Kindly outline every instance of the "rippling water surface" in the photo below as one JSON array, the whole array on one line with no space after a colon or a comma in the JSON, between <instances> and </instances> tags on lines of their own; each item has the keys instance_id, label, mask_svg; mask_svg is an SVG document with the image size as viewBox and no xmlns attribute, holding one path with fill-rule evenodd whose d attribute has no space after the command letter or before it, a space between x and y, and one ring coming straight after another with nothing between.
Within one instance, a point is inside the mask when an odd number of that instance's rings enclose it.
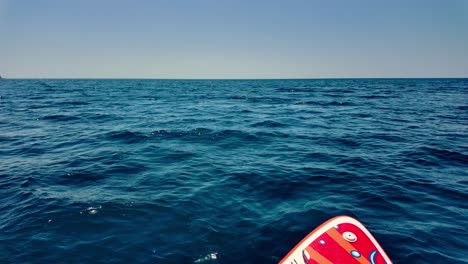
<instances>
[{"instance_id":1,"label":"rippling water surface","mask_svg":"<svg viewBox=\"0 0 468 264\"><path fill-rule=\"evenodd\" d=\"M0 80L0 263L191 263L210 252L218 252L218 263L276 263L304 236L322 222L336 215L351 215L362 221L375 235L395 263L467 263L468 220L468 79L346 79L340 80Z\"/></svg>"}]
</instances>

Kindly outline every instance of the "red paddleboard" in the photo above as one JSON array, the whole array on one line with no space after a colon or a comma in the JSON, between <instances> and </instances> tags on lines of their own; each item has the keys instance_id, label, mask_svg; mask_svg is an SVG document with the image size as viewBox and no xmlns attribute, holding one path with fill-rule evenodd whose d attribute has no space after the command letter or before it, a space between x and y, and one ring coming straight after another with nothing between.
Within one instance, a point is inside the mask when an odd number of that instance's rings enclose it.
<instances>
[{"instance_id":1,"label":"red paddleboard","mask_svg":"<svg viewBox=\"0 0 468 264\"><path fill-rule=\"evenodd\" d=\"M285 256L278 264L330 264L334 263L359 264L392 264L392 262L382 248L368 230L360 222L353 218L346 216L340 216L331 219L321 225L310 233Z\"/></svg>"}]
</instances>

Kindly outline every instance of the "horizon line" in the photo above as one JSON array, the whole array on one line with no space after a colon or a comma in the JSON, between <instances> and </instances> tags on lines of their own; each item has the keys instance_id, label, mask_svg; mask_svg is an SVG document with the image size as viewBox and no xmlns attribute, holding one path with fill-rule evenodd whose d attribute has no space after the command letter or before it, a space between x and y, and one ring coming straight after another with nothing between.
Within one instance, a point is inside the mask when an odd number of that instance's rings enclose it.
<instances>
[{"instance_id":1,"label":"horizon line","mask_svg":"<svg viewBox=\"0 0 468 264\"><path fill-rule=\"evenodd\" d=\"M41 80L45 79L54 80L115 80L317 80L350 79L468 79L468 77L290 77L268 78L170 78L134 77L15 77L11 78L0 76L0 80Z\"/></svg>"}]
</instances>

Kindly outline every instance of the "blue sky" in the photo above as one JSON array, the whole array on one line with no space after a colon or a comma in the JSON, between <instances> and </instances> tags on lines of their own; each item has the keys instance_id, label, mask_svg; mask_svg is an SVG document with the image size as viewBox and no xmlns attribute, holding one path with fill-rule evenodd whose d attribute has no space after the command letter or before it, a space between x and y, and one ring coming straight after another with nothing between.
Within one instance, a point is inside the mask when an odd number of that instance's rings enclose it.
<instances>
[{"instance_id":1,"label":"blue sky","mask_svg":"<svg viewBox=\"0 0 468 264\"><path fill-rule=\"evenodd\" d=\"M0 76L15 78L268 78L398 77L468 77L468 0L294 0L152 0L130 1L112 0L0 0Z\"/></svg>"}]
</instances>

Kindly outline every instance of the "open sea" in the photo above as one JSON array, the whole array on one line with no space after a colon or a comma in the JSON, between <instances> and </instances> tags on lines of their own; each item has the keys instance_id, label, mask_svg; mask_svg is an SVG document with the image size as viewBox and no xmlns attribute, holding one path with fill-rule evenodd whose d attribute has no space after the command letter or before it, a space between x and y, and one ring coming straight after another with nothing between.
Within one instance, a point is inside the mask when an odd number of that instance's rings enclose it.
<instances>
[{"instance_id":1,"label":"open sea","mask_svg":"<svg viewBox=\"0 0 468 264\"><path fill-rule=\"evenodd\" d=\"M336 79L272 80L132 80L0 79L0 263L276 263L298 242L319 224L337 215L350 215L362 221L374 235L395 263L468 263L468 79ZM203 261L203 257L214 252L219 253L216 261Z\"/></svg>"}]
</instances>

